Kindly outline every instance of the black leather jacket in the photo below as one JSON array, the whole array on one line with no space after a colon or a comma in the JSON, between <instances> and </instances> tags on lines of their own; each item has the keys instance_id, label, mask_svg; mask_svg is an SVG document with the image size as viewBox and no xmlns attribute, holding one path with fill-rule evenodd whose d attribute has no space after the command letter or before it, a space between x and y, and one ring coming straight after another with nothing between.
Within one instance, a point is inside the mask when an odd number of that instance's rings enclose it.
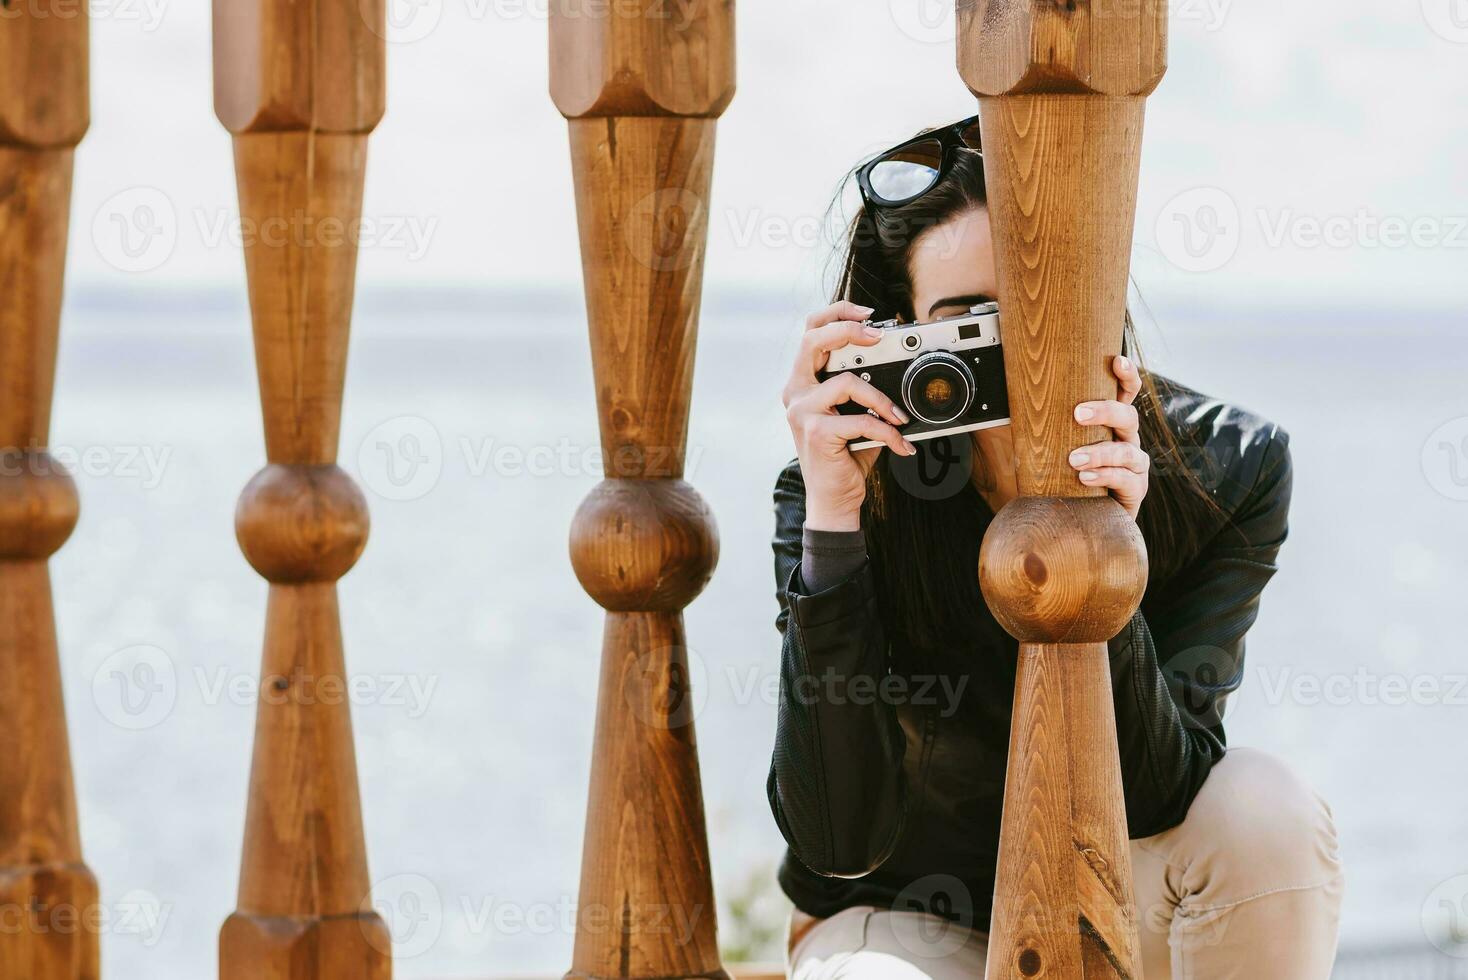
<instances>
[{"instance_id":1,"label":"black leather jacket","mask_svg":"<svg viewBox=\"0 0 1468 980\"><path fill-rule=\"evenodd\" d=\"M995 627L990 647L919 651L904 636L887 636L871 564L819 594L808 594L800 574L805 491L797 463L781 472L774 493L777 528L774 547L782 652L779 721L767 796L789 848L778 878L797 908L821 918L857 904L928 910L982 929L989 922L1018 645ZM1243 680L1244 640L1286 534L1291 482L1288 437L1280 428L1254 415L1173 384L1162 403L1175 432L1201 452L1191 455L1219 507L1197 554L1157 556L1140 610L1125 631L1110 642L1110 663L1129 831L1133 839L1154 835L1179 824L1213 765L1226 752L1222 719L1225 699ZM1184 478L1158 466L1150 482ZM833 676L849 696L831 696ZM993 619L980 602L972 615Z\"/></svg>"}]
</instances>

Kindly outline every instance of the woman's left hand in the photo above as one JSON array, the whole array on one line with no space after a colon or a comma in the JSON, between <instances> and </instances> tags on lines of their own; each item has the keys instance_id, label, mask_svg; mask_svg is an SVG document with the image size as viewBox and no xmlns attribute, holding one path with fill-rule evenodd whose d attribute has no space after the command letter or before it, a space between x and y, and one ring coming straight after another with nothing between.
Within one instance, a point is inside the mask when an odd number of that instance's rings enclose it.
<instances>
[{"instance_id":1,"label":"woman's left hand","mask_svg":"<svg viewBox=\"0 0 1468 980\"><path fill-rule=\"evenodd\" d=\"M1142 386L1135 363L1123 356L1113 358L1112 369L1121 386L1117 400L1082 402L1075 410L1075 419L1085 426L1106 426L1113 431L1115 439L1081 447L1070 453L1069 462L1078 472L1079 479L1087 486L1107 488L1134 520L1147 491L1150 457L1141 447L1139 435L1139 417L1133 403Z\"/></svg>"}]
</instances>

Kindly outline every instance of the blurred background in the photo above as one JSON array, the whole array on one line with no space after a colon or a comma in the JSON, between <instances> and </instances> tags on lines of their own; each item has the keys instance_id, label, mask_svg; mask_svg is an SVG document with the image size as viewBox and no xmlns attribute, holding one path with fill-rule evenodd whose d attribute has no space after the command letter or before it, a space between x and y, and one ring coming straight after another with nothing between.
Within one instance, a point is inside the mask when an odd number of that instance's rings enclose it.
<instances>
[{"instance_id":1,"label":"blurred background","mask_svg":"<svg viewBox=\"0 0 1468 980\"><path fill-rule=\"evenodd\" d=\"M1333 803L1349 873L1340 976L1449 976L1468 966L1468 680L1463 607L1468 571L1468 130L1468 6L1461 0L1344 1L1325 7L1231 0L1171 0L1171 69L1149 104L1133 262L1144 351L1153 368L1266 415L1291 431L1297 470L1292 533L1250 641L1248 676L1228 718L1230 741L1285 755ZM372 137L340 459L368 492L374 529L364 558L340 585L348 664L364 683L353 706L371 870L404 980L564 971L570 958L602 615L576 584L565 550L569 519L600 473L565 125L546 95L546 0L391 0L388 115ZM93 0L92 129L79 149L52 443L81 486L82 522L52 566L86 857L103 885L105 973L162 980L213 976L217 927L234 906L266 589L233 540L234 501L264 460L229 137L212 116L209 5L181 0ZM855 161L916 131L975 111L954 69L952 3L924 0L745 2L738 12L739 92L720 125L688 472L722 525L722 559L711 586L688 610L704 783L723 942L731 958L778 958L785 906L772 877L782 846L763 796L778 689L770 487L792 450L778 399L804 313L824 303L830 239L842 213L839 179Z\"/></svg>"}]
</instances>

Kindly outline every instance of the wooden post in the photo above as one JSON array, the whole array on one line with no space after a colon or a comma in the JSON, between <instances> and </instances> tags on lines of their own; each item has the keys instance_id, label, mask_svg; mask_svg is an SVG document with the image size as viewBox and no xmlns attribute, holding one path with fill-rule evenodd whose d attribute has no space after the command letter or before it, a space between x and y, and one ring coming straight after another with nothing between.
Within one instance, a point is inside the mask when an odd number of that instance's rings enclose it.
<instances>
[{"instance_id":1,"label":"wooden post","mask_svg":"<svg viewBox=\"0 0 1468 980\"><path fill-rule=\"evenodd\" d=\"M0 689L5 700L0 712L0 908L9 927L0 931L0 976L44 980L94 980L98 975L98 935L92 924L98 899L96 881L82 859L47 560L69 537L78 517L78 497L72 478L47 452L67 239L74 148L88 129L88 22L84 3L64 17L40 4L17 4L0 19Z\"/></svg>"},{"instance_id":2,"label":"wooden post","mask_svg":"<svg viewBox=\"0 0 1468 980\"><path fill-rule=\"evenodd\" d=\"M1137 930L1106 641L1124 628L1140 602L1146 579L1146 554L1137 526L1103 490L1082 486L1067 462L1068 451L1097 438L1072 418L1077 402L1116 397L1110 362L1121 346L1145 98L1165 71L1166 10L1163 0L1129 2L960 1L959 69L979 101L1020 496L999 513L982 546L979 574L986 599L1003 626L1021 642L987 972L990 980L1044 977L1133 979L1140 976Z\"/></svg>"},{"instance_id":3,"label":"wooden post","mask_svg":"<svg viewBox=\"0 0 1468 980\"><path fill-rule=\"evenodd\" d=\"M569 126L605 476L580 508L571 531L571 558L582 587L607 611L573 964L568 976L582 978L726 977L720 963L690 696L682 610L704 587L717 560L717 533L712 516L696 490L682 481L716 123L734 93L732 0L697 0L687 5L554 0L551 11L551 93Z\"/></svg>"},{"instance_id":4,"label":"wooden post","mask_svg":"<svg viewBox=\"0 0 1468 980\"><path fill-rule=\"evenodd\" d=\"M390 936L371 905L335 583L354 564L365 544L369 522L365 498L336 461L368 136L384 109L384 10L381 0L214 0L215 113L234 137L234 152L268 465L249 482L236 509L236 536L249 563L269 582L262 670L237 909L220 931L221 980L386 980L391 974Z\"/></svg>"}]
</instances>

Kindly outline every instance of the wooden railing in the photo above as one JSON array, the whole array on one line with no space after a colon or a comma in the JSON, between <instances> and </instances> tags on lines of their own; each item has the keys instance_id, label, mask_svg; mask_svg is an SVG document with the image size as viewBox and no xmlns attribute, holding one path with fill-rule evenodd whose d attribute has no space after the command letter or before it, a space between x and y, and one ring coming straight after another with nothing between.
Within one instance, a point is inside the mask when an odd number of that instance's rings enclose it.
<instances>
[{"instance_id":1,"label":"wooden railing","mask_svg":"<svg viewBox=\"0 0 1468 980\"><path fill-rule=\"evenodd\" d=\"M981 126L1020 497L999 511L982 545L979 577L988 606L1020 645L986 976L992 980L1050 977L1127 980L1140 976L1137 929L1107 647L1136 611L1147 579L1147 557L1138 526L1104 490L1080 485L1066 459L1072 449L1102 437L1073 420L1079 402L1117 397L1111 359L1121 352L1144 102L1165 69L1166 8L1162 0L1112 5L961 1L958 56L962 78L980 99Z\"/></svg>"},{"instance_id":2,"label":"wooden railing","mask_svg":"<svg viewBox=\"0 0 1468 980\"><path fill-rule=\"evenodd\" d=\"M1136 528L1103 493L1076 485L1063 458L1087 433L1068 419L1075 402L1114 393L1106 361L1118 351L1144 98L1164 71L1165 8L1151 0L1093 18L1090 6L961 2L960 71L981 105L1022 498L999 514L981 557L980 580L997 616L1022 643L988 976L1136 977L1136 933L1104 645L1135 610L1147 567ZM607 615L571 977L727 977L719 953L681 612L710 579L719 551L713 517L683 478L716 124L734 92L732 2L703 0L667 19L605 3L591 16L574 0L554 0L550 16L552 98L568 122L606 479L589 494L571 529L575 573ZM214 0L217 117L232 134L268 461L239 500L236 527L243 554L270 585L238 907L220 933L220 974L228 980L387 980L391 937L372 908L348 706L311 688L346 683L335 584L362 553L369 525L365 498L335 462L357 255L354 235L318 236L323 227L350 228L360 216L367 142L385 107L383 0ZM0 34L0 449L0 686L8 700L0 724L0 903L36 914L95 906L97 886L81 859L47 567L78 517L75 485L46 454L74 148L88 126L86 16L42 17L20 4ZM36 928L0 934L0 978L96 980L96 931ZM672 910L692 931L685 940L657 926Z\"/></svg>"},{"instance_id":3,"label":"wooden railing","mask_svg":"<svg viewBox=\"0 0 1468 980\"><path fill-rule=\"evenodd\" d=\"M237 909L220 931L220 976L226 980L384 980L391 975L390 935L372 908L348 702L321 692L347 690L335 583L357 560L365 544L369 522L365 497L336 462L351 311L368 136L385 111L383 0L215 0L215 113L232 134L268 464L249 482L238 504L235 532L250 564L269 582L259 700Z\"/></svg>"},{"instance_id":4,"label":"wooden railing","mask_svg":"<svg viewBox=\"0 0 1468 980\"><path fill-rule=\"evenodd\" d=\"M94 980L98 974L98 938L94 930L54 928L58 916L74 923L97 907L97 884L82 859L47 560L71 534L78 517L78 496L73 480L47 452L68 233L74 148L88 129L88 23L83 3L67 18L39 5L18 4L7 10L0 34L0 625L0 905L7 926L0 934L0 977L45 980Z\"/></svg>"},{"instance_id":5,"label":"wooden railing","mask_svg":"<svg viewBox=\"0 0 1468 980\"><path fill-rule=\"evenodd\" d=\"M682 610L703 589L716 563L718 546L715 522L699 494L682 480L707 228L716 120L733 96L733 4L719 0L697 3L676 18L649 16L650 6L600 5L598 13L577 0L559 0L551 5L551 93L568 121L605 476L577 512L571 532L571 558L581 585L607 611L574 953L569 977L722 977L690 692ZM687 938L667 926L671 920L690 924Z\"/></svg>"}]
</instances>

